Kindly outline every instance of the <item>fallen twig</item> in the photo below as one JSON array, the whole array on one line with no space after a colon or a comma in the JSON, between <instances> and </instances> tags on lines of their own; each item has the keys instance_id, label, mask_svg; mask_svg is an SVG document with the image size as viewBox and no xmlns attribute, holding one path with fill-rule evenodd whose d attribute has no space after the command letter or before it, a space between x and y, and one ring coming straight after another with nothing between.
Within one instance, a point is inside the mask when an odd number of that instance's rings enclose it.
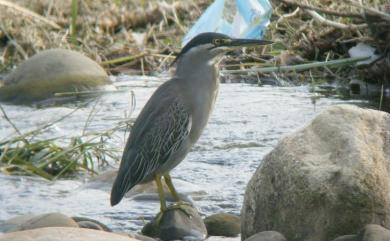
<instances>
[{"instance_id":1,"label":"fallen twig","mask_svg":"<svg viewBox=\"0 0 390 241\"><path fill-rule=\"evenodd\" d=\"M282 2L286 4L295 6L299 7L303 9L313 10L314 11L319 12L330 15L342 17L346 17L361 18L362 20L363 16L361 14L357 13L348 12L350 13L343 13L327 9L313 6L302 3L300 3L290 0L281 0Z\"/></svg>"},{"instance_id":2,"label":"fallen twig","mask_svg":"<svg viewBox=\"0 0 390 241\"><path fill-rule=\"evenodd\" d=\"M361 61L369 59L371 57L355 57L353 58L348 58L323 62L317 62L297 65L283 66L270 67L258 68L254 68L235 70L225 70L221 71L222 73L227 74L232 74L254 72L268 73L272 72L291 71L297 71L310 69L319 67L330 66L336 66L347 65L355 63Z\"/></svg>"},{"instance_id":3,"label":"fallen twig","mask_svg":"<svg viewBox=\"0 0 390 241\"><path fill-rule=\"evenodd\" d=\"M365 10L370 14L368 15L374 15L379 17L383 19L383 20L390 21L390 14L388 14L384 12L378 10L374 8L368 7L360 4L352 0L347 0L351 5L356 7L361 8Z\"/></svg>"},{"instance_id":4,"label":"fallen twig","mask_svg":"<svg viewBox=\"0 0 390 241\"><path fill-rule=\"evenodd\" d=\"M298 7L291 13L285 14L280 17L277 21L276 24L276 28L277 28L279 23L285 19L290 18L296 16L299 12L300 8Z\"/></svg>"},{"instance_id":5,"label":"fallen twig","mask_svg":"<svg viewBox=\"0 0 390 241\"><path fill-rule=\"evenodd\" d=\"M85 96L101 94L110 93L114 93L128 91L126 90L96 90L92 91L85 91L67 92L59 92L54 94L55 97L61 97L78 96Z\"/></svg>"},{"instance_id":6,"label":"fallen twig","mask_svg":"<svg viewBox=\"0 0 390 241\"><path fill-rule=\"evenodd\" d=\"M333 21L325 18L319 14L315 11L306 9L305 12L306 12L310 15L317 21L319 21L319 22L336 28L345 29L357 29L366 28L369 26L366 24L345 24Z\"/></svg>"},{"instance_id":7,"label":"fallen twig","mask_svg":"<svg viewBox=\"0 0 390 241\"><path fill-rule=\"evenodd\" d=\"M110 60L107 60L100 63L102 65L109 65L122 63L127 62L129 62L143 57L147 55L145 53L141 53L141 54L127 56L114 59Z\"/></svg>"}]
</instances>

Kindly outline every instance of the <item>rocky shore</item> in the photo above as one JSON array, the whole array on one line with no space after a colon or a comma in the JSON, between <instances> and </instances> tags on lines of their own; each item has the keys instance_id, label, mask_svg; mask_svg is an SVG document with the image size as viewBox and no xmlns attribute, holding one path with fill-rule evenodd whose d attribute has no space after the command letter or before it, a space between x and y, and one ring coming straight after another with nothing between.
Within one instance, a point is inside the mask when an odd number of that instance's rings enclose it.
<instances>
[{"instance_id":1,"label":"rocky shore","mask_svg":"<svg viewBox=\"0 0 390 241\"><path fill-rule=\"evenodd\" d=\"M72 217L59 213L19 216L6 221L1 226L0 240L34 240L38 241L49 240L128 240L203 240L210 236L236 237L241 234L241 240L254 241L379 241L390 240L390 130L390 115L383 112L346 105L332 107L318 115L308 126L285 137L279 143L263 160L247 186L244 202L242 206L241 218L230 214L221 213L202 218L194 206L189 204L185 211L173 208L165 213L159 220L146 224L141 233L127 234L114 232L101 222L84 217ZM109 182L114 175L106 174L94 181ZM144 186L138 190L139 194L146 190L153 192L153 186Z\"/></svg>"}]
</instances>

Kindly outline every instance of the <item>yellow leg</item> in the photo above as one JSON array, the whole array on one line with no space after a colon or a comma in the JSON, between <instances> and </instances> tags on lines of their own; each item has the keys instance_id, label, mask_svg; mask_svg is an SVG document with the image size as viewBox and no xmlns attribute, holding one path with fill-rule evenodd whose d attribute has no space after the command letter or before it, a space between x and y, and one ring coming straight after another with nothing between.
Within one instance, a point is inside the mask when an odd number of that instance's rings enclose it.
<instances>
[{"instance_id":1,"label":"yellow leg","mask_svg":"<svg viewBox=\"0 0 390 241\"><path fill-rule=\"evenodd\" d=\"M188 208L193 206L189 203L181 202L177 192L174 187L170 176L167 174L168 175L164 175L164 179L173 197L177 202L172 205L168 207L166 205L164 192L161 179L163 177L157 175L155 178L160 199L161 211L157 216L156 219L156 223L159 225L164 214L167 210L178 209L184 212L187 216L191 218L192 217L191 212L192 211Z\"/></svg>"},{"instance_id":2,"label":"yellow leg","mask_svg":"<svg viewBox=\"0 0 390 241\"><path fill-rule=\"evenodd\" d=\"M164 191L163 188L161 180L162 177L158 175L156 175L155 178L156 183L160 201L160 208L161 212L163 212L167 210L165 199Z\"/></svg>"},{"instance_id":3,"label":"yellow leg","mask_svg":"<svg viewBox=\"0 0 390 241\"><path fill-rule=\"evenodd\" d=\"M176 202L180 202L181 201L177 192L174 186L173 185L172 180L169 174L165 175L164 174L164 179L173 197Z\"/></svg>"}]
</instances>

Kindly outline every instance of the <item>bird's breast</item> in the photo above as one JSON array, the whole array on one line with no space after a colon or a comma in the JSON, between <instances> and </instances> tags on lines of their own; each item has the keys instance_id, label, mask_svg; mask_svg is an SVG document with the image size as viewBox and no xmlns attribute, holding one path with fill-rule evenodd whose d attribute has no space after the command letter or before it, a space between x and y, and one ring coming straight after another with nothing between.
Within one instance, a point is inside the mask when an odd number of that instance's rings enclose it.
<instances>
[{"instance_id":1,"label":"bird's breast","mask_svg":"<svg viewBox=\"0 0 390 241\"><path fill-rule=\"evenodd\" d=\"M219 89L218 82L216 85L201 93L198 93L195 97L192 108L192 124L190 134L190 139L194 144L199 138L206 126L215 104Z\"/></svg>"}]
</instances>

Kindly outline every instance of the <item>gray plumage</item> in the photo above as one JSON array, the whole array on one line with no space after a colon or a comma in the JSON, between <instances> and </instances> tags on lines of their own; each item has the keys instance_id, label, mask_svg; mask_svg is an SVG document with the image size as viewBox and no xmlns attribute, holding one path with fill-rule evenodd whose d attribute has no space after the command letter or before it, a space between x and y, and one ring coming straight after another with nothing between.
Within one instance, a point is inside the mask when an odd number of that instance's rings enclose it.
<instances>
[{"instance_id":1,"label":"gray plumage","mask_svg":"<svg viewBox=\"0 0 390 241\"><path fill-rule=\"evenodd\" d=\"M194 93L190 94L191 98L184 99L183 93L197 92L187 85L191 79L184 81L178 77L168 81L158 88L146 104L133 126L127 143L123 155L117 178L114 183L111 195L111 201L113 206L120 201L127 191L137 184L147 182L152 180L156 174L164 175L182 161L193 145L198 139L208 119L213 103L207 103L205 109L200 102L209 99L213 102L215 100L215 96L211 98L204 96L204 93ZM218 85L216 84L212 91L207 90L207 95L216 95ZM211 68L208 66L203 66L203 68Z\"/></svg>"},{"instance_id":2,"label":"gray plumage","mask_svg":"<svg viewBox=\"0 0 390 241\"><path fill-rule=\"evenodd\" d=\"M166 82L157 89L146 104L136 120L133 126L123 154L119 170L111 192L111 205L116 205L131 188L140 183L144 183L152 180L157 176L164 176L182 161L199 138L207 123L218 92L218 74L215 60L226 52L226 45L234 46L235 40L225 35L213 33L204 33L196 37L186 45L176 59L176 73L173 79Z\"/></svg>"},{"instance_id":3,"label":"gray plumage","mask_svg":"<svg viewBox=\"0 0 390 241\"><path fill-rule=\"evenodd\" d=\"M153 179L156 172L160 172L164 169L169 170L167 163L180 152L184 154L187 150L183 146L187 141L192 122L189 110L184 104L179 95L173 93L177 93L177 87L172 81L168 81L161 86L153 95L143 109L133 126L131 134L125 148L118 174L113 187L111 197L112 206L118 203L125 193L137 184L147 182Z\"/></svg>"}]
</instances>

